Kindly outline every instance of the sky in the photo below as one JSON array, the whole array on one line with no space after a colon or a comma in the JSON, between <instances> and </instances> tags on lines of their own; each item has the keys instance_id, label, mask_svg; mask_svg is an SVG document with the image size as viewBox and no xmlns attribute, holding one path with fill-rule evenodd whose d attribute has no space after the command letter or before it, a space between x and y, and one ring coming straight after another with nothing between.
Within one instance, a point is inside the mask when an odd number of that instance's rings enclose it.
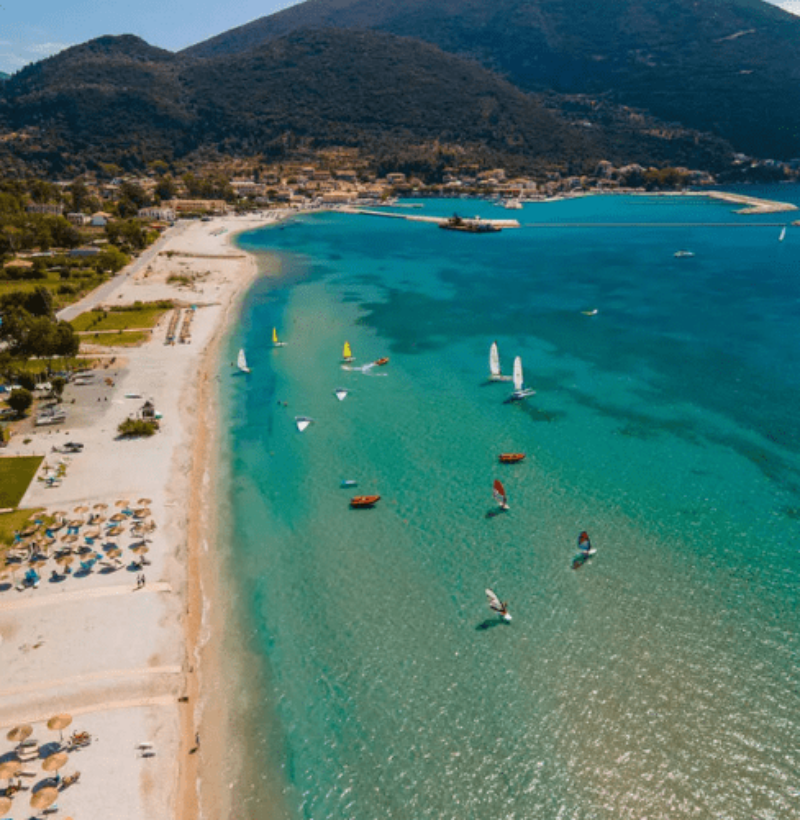
<instances>
[{"instance_id":1,"label":"sky","mask_svg":"<svg viewBox=\"0 0 800 820\"><path fill-rule=\"evenodd\" d=\"M135 34L155 46L176 51L238 26L296 4L299 0L238 0L230 5L222 0L66 0L0 0L0 72L13 73L29 63L38 61L63 49L105 34ZM774 4L800 16L800 0L770 0Z\"/></svg>"}]
</instances>

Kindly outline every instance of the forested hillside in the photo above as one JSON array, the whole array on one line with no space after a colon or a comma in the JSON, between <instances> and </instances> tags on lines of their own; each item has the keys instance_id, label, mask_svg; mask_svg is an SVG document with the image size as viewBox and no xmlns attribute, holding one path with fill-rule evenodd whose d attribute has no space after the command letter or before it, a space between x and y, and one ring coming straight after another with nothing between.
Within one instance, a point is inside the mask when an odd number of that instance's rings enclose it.
<instances>
[{"instance_id":1,"label":"forested hillside","mask_svg":"<svg viewBox=\"0 0 800 820\"><path fill-rule=\"evenodd\" d=\"M719 135L739 149L755 156L787 158L800 156L800 33L800 19L760 0L616 0L611 4L580 0L309 0L186 49L185 55L205 57L236 53L299 29L329 27L382 30L431 42L448 52L468 57L499 73L523 90L607 96L614 102L648 110L655 117Z\"/></svg>"}]
</instances>

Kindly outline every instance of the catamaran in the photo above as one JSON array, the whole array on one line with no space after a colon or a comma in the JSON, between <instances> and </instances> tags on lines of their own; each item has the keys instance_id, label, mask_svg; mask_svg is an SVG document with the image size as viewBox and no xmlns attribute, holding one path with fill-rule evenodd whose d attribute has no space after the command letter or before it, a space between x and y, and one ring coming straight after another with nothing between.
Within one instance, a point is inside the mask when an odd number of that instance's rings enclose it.
<instances>
[{"instance_id":1,"label":"catamaran","mask_svg":"<svg viewBox=\"0 0 800 820\"><path fill-rule=\"evenodd\" d=\"M497 595L490 589L486 589L485 592L490 609L498 613L505 622L510 623L512 618L507 609L507 603L501 602Z\"/></svg>"},{"instance_id":2,"label":"catamaran","mask_svg":"<svg viewBox=\"0 0 800 820\"><path fill-rule=\"evenodd\" d=\"M278 337L276 328L273 326L272 337L272 343L273 347L281 347L286 346L286 342L279 341L279 337Z\"/></svg>"},{"instance_id":3,"label":"catamaran","mask_svg":"<svg viewBox=\"0 0 800 820\"><path fill-rule=\"evenodd\" d=\"M493 485L493 495L495 499L499 504L501 510L508 510L509 508L506 492L502 483L496 479Z\"/></svg>"},{"instance_id":4,"label":"catamaran","mask_svg":"<svg viewBox=\"0 0 800 820\"><path fill-rule=\"evenodd\" d=\"M237 366L240 371L244 373L251 373L250 369L247 365L244 349L240 349L238 353L237 362Z\"/></svg>"},{"instance_id":5,"label":"catamaran","mask_svg":"<svg viewBox=\"0 0 800 820\"><path fill-rule=\"evenodd\" d=\"M778 242L779 241L780 242L784 241L786 234L786 226L784 225L780 233Z\"/></svg>"},{"instance_id":6,"label":"catamaran","mask_svg":"<svg viewBox=\"0 0 800 820\"><path fill-rule=\"evenodd\" d=\"M303 416L296 416L295 421L299 432L303 432L313 423L313 419Z\"/></svg>"},{"instance_id":7,"label":"catamaran","mask_svg":"<svg viewBox=\"0 0 800 820\"><path fill-rule=\"evenodd\" d=\"M524 383L521 357L517 356L514 360L513 373L514 392L508 397L507 401L512 402L520 400L535 394L535 390L524 387Z\"/></svg>"},{"instance_id":8,"label":"catamaran","mask_svg":"<svg viewBox=\"0 0 800 820\"><path fill-rule=\"evenodd\" d=\"M502 374L500 364L498 347L496 341L493 341L490 347L489 360L490 373L489 378L490 381L510 381L509 377Z\"/></svg>"},{"instance_id":9,"label":"catamaran","mask_svg":"<svg viewBox=\"0 0 800 820\"><path fill-rule=\"evenodd\" d=\"M352 355L352 351L348 341L345 341L343 348L342 360L347 363L354 361L355 357Z\"/></svg>"}]
</instances>

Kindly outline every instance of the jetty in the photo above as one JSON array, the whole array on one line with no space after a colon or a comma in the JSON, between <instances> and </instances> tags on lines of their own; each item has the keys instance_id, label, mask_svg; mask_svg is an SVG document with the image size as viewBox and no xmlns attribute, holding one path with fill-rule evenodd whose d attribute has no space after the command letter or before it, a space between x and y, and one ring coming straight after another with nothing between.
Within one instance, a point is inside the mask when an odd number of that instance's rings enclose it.
<instances>
[{"instance_id":1,"label":"jetty","mask_svg":"<svg viewBox=\"0 0 800 820\"><path fill-rule=\"evenodd\" d=\"M397 213L352 207L344 207L337 209L342 212L354 214L358 214L389 218L403 219L408 221L423 222L439 225L448 223L452 218L451 216L427 216L412 214ZM516 220L510 219L491 219L462 217L464 222L490 225L499 229L508 228L520 228L520 223Z\"/></svg>"}]
</instances>

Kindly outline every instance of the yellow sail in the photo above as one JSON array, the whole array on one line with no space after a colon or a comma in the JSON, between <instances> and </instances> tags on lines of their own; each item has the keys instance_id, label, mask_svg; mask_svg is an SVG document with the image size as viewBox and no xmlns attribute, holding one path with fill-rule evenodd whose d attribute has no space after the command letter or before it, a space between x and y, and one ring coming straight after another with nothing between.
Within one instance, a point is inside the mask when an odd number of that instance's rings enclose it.
<instances>
[{"instance_id":1,"label":"yellow sail","mask_svg":"<svg viewBox=\"0 0 800 820\"><path fill-rule=\"evenodd\" d=\"M273 327L272 340L273 344L275 344L279 342L278 338L277 331L275 327Z\"/></svg>"},{"instance_id":2,"label":"yellow sail","mask_svg":"<svg viewBox=\"0 0 800 820\"><path fill-rule=\"evenodd\" d=\"M342 356L344 360L351 360L353 357L352 353L351 348L348 341L345 341L343 349L343 353Z\"/></svg>"}]
</instances>

